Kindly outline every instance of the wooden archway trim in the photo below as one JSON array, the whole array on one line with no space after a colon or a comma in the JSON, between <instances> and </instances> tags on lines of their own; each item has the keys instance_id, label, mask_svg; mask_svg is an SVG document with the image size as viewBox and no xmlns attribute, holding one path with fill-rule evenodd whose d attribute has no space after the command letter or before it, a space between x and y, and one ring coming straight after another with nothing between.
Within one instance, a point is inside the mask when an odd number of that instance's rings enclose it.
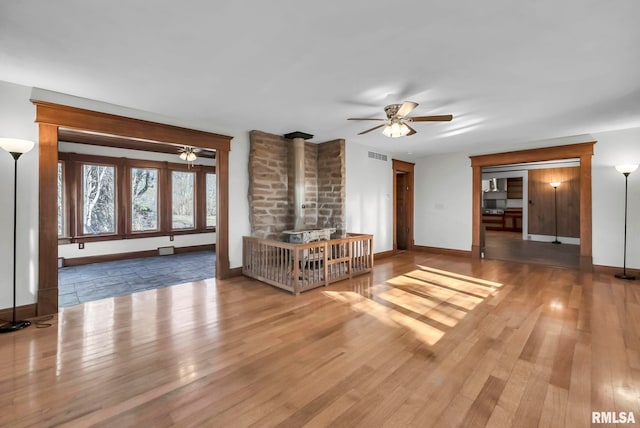
<instances>
[{"instance_id":1,"label":"wooden archway trim","mask_svg":"<svg viewBox=\"0 0 640 428\"><path fill-rule=\"evenodd\" d=\"M216 150L218 224L216 228L216 277L220 279L230 276L228 249L228 159L232 137L159 123L98 112L45 102L33 101L36 106L36 121L39 126L39 266L37 308L37 315L51 314L58 312L57 237L57 184L58 134L59 128L68 128L96 132L151 141L147 144L158 142L194 146Z\"/></svg>"},{"instance_id":2,"label":"wooden archway trim","mask_svg":"<svg viewBox=\"0 0 640 428\"><path fill-rule=\"evenodd\" d=\"M39 101L33 101L36 106L36 122L40 124L49 124L59 127L98 132L113 135L173 144L192 146L229 152L232 137L203 131L121 116Z\"/></svg>"},{"instance_id":3,"label":"wooden archway trim","mask_svg":"<svg viewBox=\"0 0 640 428\"><path fill-rule=\"evenodd\" d=\"M596 141L582 143L501 153L475 156L471 156L472 178L473 183L472 204L472 257L480 258L481 246L481 221L482 167L555 160L580 158L580 269L585 270L592 270L592 181L591 170L593 151L593 147Z\"/></svg>"}]
</instances>

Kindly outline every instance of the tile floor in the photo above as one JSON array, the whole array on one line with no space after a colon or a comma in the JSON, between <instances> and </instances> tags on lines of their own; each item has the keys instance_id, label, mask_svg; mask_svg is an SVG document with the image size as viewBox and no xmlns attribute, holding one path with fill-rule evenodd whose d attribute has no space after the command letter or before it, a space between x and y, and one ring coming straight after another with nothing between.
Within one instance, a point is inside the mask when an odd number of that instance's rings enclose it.
<instances>
[{"instance_id":1,"label":"tile floor","mask_svg":"<svg viewBox=\"0 0 640 428\"><path fill-rule=\"evenodd\" d=\"M98 263L79 266L67 267L59 269L59 307L64 307L95 300L134 293L139 291L158 288L215 277L215 251L203 251L162 256Z\"/></svg>"}]
</instances>

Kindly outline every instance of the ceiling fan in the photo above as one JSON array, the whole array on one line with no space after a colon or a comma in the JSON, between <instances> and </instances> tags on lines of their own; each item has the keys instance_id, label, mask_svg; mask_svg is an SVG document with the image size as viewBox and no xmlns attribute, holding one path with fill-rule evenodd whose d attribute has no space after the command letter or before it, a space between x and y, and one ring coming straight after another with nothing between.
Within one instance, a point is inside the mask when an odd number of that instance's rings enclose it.
<instances>
[{"instance_id":1,"label":"ceiling fan","mask_svg":"<svg viewBox=\"0 0 640 428\"><path fill-rule=\"evenodd\" d=\"M406 101L401 104L393 104L387 105L384 109L387 119L371 118L350 118L346 120L363 120L384 121L385 123L361 132L357 135L362 135L377 129L384 127L382 133L386 136L394 138L404 136L410 136L417 132L408 124L411 122L449 121L454 117L450 115L418 116L412 117L407 117L408 114L416 108L418 104L410 101Z\"/></svg>"}]
</instances>

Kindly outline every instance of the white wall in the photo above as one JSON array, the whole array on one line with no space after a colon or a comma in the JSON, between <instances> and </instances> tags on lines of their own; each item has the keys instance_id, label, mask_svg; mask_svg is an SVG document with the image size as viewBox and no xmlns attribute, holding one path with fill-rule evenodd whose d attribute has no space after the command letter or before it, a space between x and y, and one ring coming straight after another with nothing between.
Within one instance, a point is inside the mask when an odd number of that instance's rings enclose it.
<instances>
[{"instance_id":1,"label":"white wall","mask_svg":"<svg viewBox=\"0 0 640 428\"><path fill-rule=\"evenodd\" d=\"M154 250L160 247L172 246L177 247L185 247L212 244L216 243L216 237L215 233L199 233L201 234L181 235L174 235L174 241L170 241L168 236L109 241L89 242L84 244L84 249L79 249L77 244L70 244L58 245L58 257L68 258L89 257L102 255Z\"/></svg>"},{"instance_id":2,"label":"white wall","mask_svg":"<svg viewBox=\"0 0 640 428\"><path fill-rule=\"evenodd\" d=\"M374 234L374 253L392 250L393 246L393 188L393 169L390 155L386 162L368 157L369 147L346 141L346 226L348 232Z\"/></svg>"},{"instance_id":3,"label":"white wall","mask_svg":"<svg viewBox=\"0 0 640 428\"><path fill-rule=\"evenodd\" d=\"M242 266L242 237L251 235L251 231L249 219L248 187L249 183L248 165L249 153L249 132L235 133L231 146L231 151L229 155L229 255L231 268ZM233 135L229 133L226 135Z\"/></svg>"},{"instance_id":4,"label":"white wall","mask_svg":"<svg viewBox=\"0 0 640 428\"><path fill-rule=\"evenodd\" d=\"M38 268L37 257L38 237L38 151L36 147L19 158L18 166L17 240L16 273L17 286L16 301L18 306L34 303L36 299ZM13 203L14 161L9 153L0 149L0 233L0 309L12 306L13 268ZM31 88L0 81L0 137L8 137L26 139L37 142L37 127L34 123L35 109L29 100Z\"/></svg>"},{"instance_id":5,"label":"white wall","mask_svg":"<svg viewBox=\"0 0 640 428\"><path fill-rule=\"evenodd\" d=\"M425 157L417 160L415 168L415 198L414 215L415 245L462 250L470 250L471 246L472 222L471 212L472 202L472 173L469 157L463 153L450 154Z\"/></svg>"},{"instance_id":6,"label":"white wall","mask_svg":"<svg viewBox=\"0 0 640 428\"><path fill-rule=\"evenodd\" d=\"M595 154L593 158L592 176L593 214L593 254L594 264L608 266L623 266L624 212L624 176L615 170L615 165L632 163L640 164L640 128L592 134L598 142L595 146ZM640 269L640 169L629 175L628 187L627 267Z\"/></svg>"}]
</instances>

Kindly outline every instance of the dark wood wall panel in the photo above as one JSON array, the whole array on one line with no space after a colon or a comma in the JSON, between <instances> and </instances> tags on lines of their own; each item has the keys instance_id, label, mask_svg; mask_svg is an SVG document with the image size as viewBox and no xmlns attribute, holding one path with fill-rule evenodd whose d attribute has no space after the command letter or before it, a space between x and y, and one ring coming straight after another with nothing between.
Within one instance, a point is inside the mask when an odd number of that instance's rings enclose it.
<instances>
[{"instance_id":1,"label":"dark wood wall panel","mask_svg":"<svg viewBox=\"0 0 640 428\"><path fill-rule=\"evenodd\" d=\"M555 221L554 190L549 183L556 181L561 183L557 190L558 236L580 238L580 167L567 167L563 168L533 169L529 171L529 195L528 230L530 234L543 235L555 235Z\"/></svg>"}]
</instances>

